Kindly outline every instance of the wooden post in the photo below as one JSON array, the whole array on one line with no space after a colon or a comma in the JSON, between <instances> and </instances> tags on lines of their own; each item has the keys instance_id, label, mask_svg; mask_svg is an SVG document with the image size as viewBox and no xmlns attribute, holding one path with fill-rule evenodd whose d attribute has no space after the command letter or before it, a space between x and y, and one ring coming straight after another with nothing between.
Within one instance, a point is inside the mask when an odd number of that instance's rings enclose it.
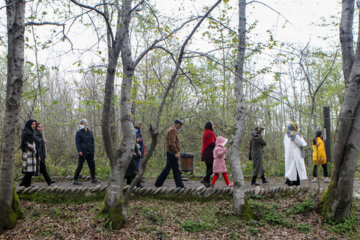
<instances>
[{"instance_id":1,"label":"wooden post","mask_svg":"<svg viewBox=\"0 0 360 240\"><path fill-rule=\"evenodd\" d=\"M324 137L324 141L327 159L327 162L332 162L331 155L331 132L330 113L330 107L328 106L324 106L323 109L324 127L324 134L323 132ZM329 177L331 173L330 169L330 165L328 165L329 167Z\"/></svg>"}]
</instances>

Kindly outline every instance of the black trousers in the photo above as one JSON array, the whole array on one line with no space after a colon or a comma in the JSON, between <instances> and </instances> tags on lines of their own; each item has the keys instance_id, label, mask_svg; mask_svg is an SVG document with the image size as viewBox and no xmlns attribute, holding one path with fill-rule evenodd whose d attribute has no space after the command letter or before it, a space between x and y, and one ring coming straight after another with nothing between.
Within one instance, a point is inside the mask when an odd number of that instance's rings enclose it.
<instances>
[{"instance_id":1,"label":"black trousers","mask_svg":"<svg viewBox=\"0 0 360 240\"><path fill-rule=\"evenodd\" d=\"M33 177L34 175L34 173L30 172L32 173L27 173L29 172L25 173L23 178L20 184L20 186L24 186L27 187L31 186L32 175Z\"/></svg>"},{"instance_id":2,"label":"black trousers","mask_svg":"<svg viewBox=\"0 0 360 240\"><path fill-rule=\"evenodd\" d=\"M178 158L176 158L174 154L169 152L166 153L167 157L167 161L166 164L164 168L160 174L157 178L155 182L155 186L157 187L161 187L165 181L171 169L172 169L176 186L176 187L180 187L183 188L184 186L181 176L181 173L179 169Z\"/></svg>"},{"instance_id":3,"label":"black trousers","mask_svg":"<svg viewBox=\"0 0 360 240\"><path fill-rule=\"evenodd\" d=\"M213 172L213 163L206 163L206 174L204 178L203 179L204 181L210 183L210 179Z\"/></svg>"},{"instance_id":4,"label":"black trousers","mask_svg":"<svg viewBox=\"0 0 360 240\"><path fill-rule=\"evenodd\" d=\"M40 163L40 172L43 176L45 180L48 184L51 182L51 179L48 174L45 163L45 160L41 160Z\"/></svg>"},{"instance_id":5,"label":"black trousers","mask_svg":"<svg viewBox=\"0 0 360 240\"><path fill-rule=\"evenodd\" d=\"M90 172L92 180L93 179L95 178L95 166L94 157L94 153L83 153L83 156L81 156L79 155L78 161L78 165L76 170L75 173L74 180L78 180L78 178L83 167L83 165L86 159Z\"/></svg>"},{"instance_id":6,"label":"black trousers","mask_svg":"<svg viewBox=\"0 0 360 240\"><path fill-rule=\"evenodd\" d=\"M326 163L322 165L321 165L323 169L324 175L324 177L328 177L327 163ZM314 165L313 173L313 177L317 177L318 169L318 165Z\"/></svg>"}]
</instances>

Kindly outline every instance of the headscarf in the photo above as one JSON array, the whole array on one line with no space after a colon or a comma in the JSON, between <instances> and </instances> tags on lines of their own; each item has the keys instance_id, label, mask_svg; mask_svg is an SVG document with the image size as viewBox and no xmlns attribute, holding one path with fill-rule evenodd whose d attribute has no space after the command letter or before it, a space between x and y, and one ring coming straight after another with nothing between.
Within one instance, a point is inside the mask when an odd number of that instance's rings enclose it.
<instances>
[{"instance_id":1,"label":"headscarf","mask_svg":"<svg viewBox=\"0 0 360 240\"><path fill-rule=\"evenodd\" d=\"M139 129L141 128L139 126L143 123L140 121L136 121L134 124L134 128Z\"/></svg>"},{"instance_id":2,"label":"headscarf","mask_svg":"<svg viewBox=\"0 0 360 240\"><path fill-rule=\"evenodd\" d=\"M252 136L255 138L259 138L261 133L265 128L261 127L256 127L252 133Z\"/></svg>"},{"instance_id":3,"label":"headscarf","mask_svg":"<svg viewBox=\"0 0 360 240\"><path fill-rule=\"evenodd\" d=\"M287 135L293 142L295 138L298 133L297 134L298 127L296 123L295 122L291 122L288 124Z\"/></svg>"},{"instance_id":4,"label":"headscarf","mask_svg":"<svg viewBox=\"0 0 360 240\"><path fill-rule=\"evenodd\" d=\"M205 129L209 129L209 130L213 131L213 127L212 122L211 123L210 121L205 124Z\"/></svg>"},{"instance_id":5,"label":"headscarf","mask_svg":"<svg viewBox=\"0 0 360 240\"><path fill-rule=\"evenodd\" d=\"M25 124L24 128L22 132L21 139L21 147L22 151L26 151L27 149L27 144L29 143L33 143L35 140L34 131L31 127L32 123L37 121L30 119L25 123Z\"/></svg>"},{"instance_id":6,"label":"headscarf","mask_svg":"<svg viewBox=\"0 0 360 240\"><path fill-rule=\"evenodd\" d=\"M294 122L290 122L290 124L288 124L287 136L293 141L294 141L296 136L298 135L297 130L298 132L298 127L296 123ZM305 155L304 147L300 147L301 155L302 159L303 157L304 159Z\"/></svg>"}]
</instances>

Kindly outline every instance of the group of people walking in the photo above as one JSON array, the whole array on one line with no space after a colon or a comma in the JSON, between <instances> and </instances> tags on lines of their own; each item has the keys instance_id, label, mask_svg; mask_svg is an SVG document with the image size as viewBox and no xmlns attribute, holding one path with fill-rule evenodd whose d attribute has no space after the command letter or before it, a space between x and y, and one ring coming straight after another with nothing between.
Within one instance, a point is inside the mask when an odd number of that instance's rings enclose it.
<instances>
[{"instance_id":1,"label":"group of people walking","mask_svg":"<svg viewBox=\"0 0 360 240\"><path fill-rule=\"evenodd\" d=\"M43 137L43 126L35 120L31 119L26 122L21 138L22 160L22 172L25 174L19 186L31 187L31 180L33 176L37 176L41 173L48 185L55 183L55 180L51 180L47 172L45 163L46 155L46 141ZM227 186L230 187L234 184L229 180L227 172L225 160L227 148L225 147L228 140L224 137L215 135L213 122L210 121L206 123L202 139L201 160L206 164L206 173L201 182L207 187L214 187L217 180L221 173ZM305 164L304 160L305 154L304 148L308 144L298 132L298 125L292 121L288 126L287 132L284 138L285 158L285 174L286 182L289 186L300 185L300 181L307 179ZM176 187L185 188L181 175L178 161L180 157L181 143L178 134L184 123L179 119L175 119L172 125L167 131L166 136L166 154L167 160L164 168L156 179L155 184L156 187L161 187L165 181L170 171L172 169ZM90 171L92 183L100 183L95 174L94 147L94 137L92 131L88 128L86 119L82 119L75 137L75 141L78 154L78 164L75 171L73 185L80 185L82 184L78 179L86 159ZM268 183L265 176L265 170L263 164L263 148L267 145L264 139L265 131L264 127L256 127L252 133L250 144L249 158L252 162L253 170L251 184L256 186L260 185L257 181L257 177L261 178L263 184ZM135 122L135 128L136 144L133 156L125 175L128 185L133 180L140 169L140 163L145 154L145 146L141 131L142 126L142 122ZM322 166L325 178L323 182L329 182L328 175L326 154L321 131L316 131L315 137L312 142L313 148L313 160L314 164L313 175L313 182L317 182L318 165ZM141 187L140 181L136 186Z\"/></svg>"},{"instance_id":2,"label":"group of people walking","mask_svg":"<svg viewBox=\"0 0 360 240\"><path fill-rule=\"evenodd\" d=\"M56 180L52 180L47 172L45 161L46 159L46 141L43 137L43 125L35 120L30 118L25 124L21 137L22 163L22 173L25 175L19 185L27 187L31 186L32 177L42 174L48 185L50 185L56 182ZM78 179L84 163L86 159L91 175L91 183L100 183L100 181L96 178L95 173L94 148L94 139L92 131L87 126L87 120L83 118L80 122L79 130L76 132L75 141L78 154L78 164L75 172L73 184L78 185L83 184Z\"/></svg>"},{"instance_id":3,"label":"group of people walking","mask_svg":"<svg viewBox=\"0 0 360 240\"><path fill-rule=\"evenodd\" d=\"M33 119L29 119L25 124L21 137L22 163L22 173L25 175L19 185L27 187L31 186L31 181L33 176L37 176L41 173L49 186L57 181L51 179L47 171L45 163L46 155L46 140L44 139L42 134L43 128L42 124Z\"/></svg>"},{"instance_id":4,"label":"group of people walking","mask_svg":"<svg viewBox=\"0 0 360 240\"><path fill-rule=\"evenodd\" d=\"M211 122L207 122L205 125L205 130L203 134L203 141L201 153L201 160L205 162L206 166L206 174L201 181L206 187L214 186L219 174L222 173L227 186L232 186L228 178L225 163L225 156L226 148L223 147L226 143L226 139L222 137L217 138L213 129L215 125ZM284 138L285 158L285 174L286 182L289 186L300 185L300 180L306 180L307 177L304 158L305 154L304 148L307 144L303 137L298 132L298 127L296 123L292 122L288 126L287 133ZM263 127L256 127L252 133L252 137L250 141L249 158L252 162L253 170L251 184L256 186L260 185L256 180L259 175L263 184L267 184L268 182L265 176L265 170L263 164L263 148L267 145L263 137L265 130ZM314 165L313 174L313 182L317 182L318 165L322 166L325 178L323 182L328 183L329 181L328 177L326 153L321 131L316 131L315 136L312 142L313 146L313 156L312 156ZM214 172L214 176L211 182L210 181L211 176Z\"/></svg>"}]
</instances>

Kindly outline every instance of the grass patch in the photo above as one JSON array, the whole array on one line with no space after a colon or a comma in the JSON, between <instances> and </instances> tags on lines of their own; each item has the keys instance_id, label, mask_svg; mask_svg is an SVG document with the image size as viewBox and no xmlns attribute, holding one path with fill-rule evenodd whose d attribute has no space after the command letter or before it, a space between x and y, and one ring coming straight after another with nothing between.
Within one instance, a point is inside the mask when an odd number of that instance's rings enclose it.
<instances>
[{"instance_id":1,"label":"grass patch","mask_svg":"<svg viewBox=\"0 0 360 240\"><path fill-rule=\"evenodd\" d=\"M298 230L301 232L306 234L312 231L312 227L305 223L299 223L297 226Z\"/></svg>"},{"instance_id":2,"label":"grass patch","mask_svg":"<svg viewBox=\"0 0 360 240\"><path fill-rule=\"evenodd\" d=\"M186 220L181 223L182 230L183 229L188 232L200 232L206 230L212 230L212 227L208 224L200 222L190 220Z\"/></svg>"},{"instance_id":3,"label":"grass patch","mask_svg":"<svg viewBox=\"0 0 360 240\"><path fill-rule=\"evenodd\" d=\"M337 233L342 235L346 234L350 234L354 232L355 229L354 226L356 222L355 219L355 217L351 216L347 218L342 223L338 223L331 221L327 222L327 228L329 231Z\"/></svg>"},{"instance_id":4,"label":"grass patch","mask_svg":"<svg viewBox=\"0 0 360 240\"><path fill-rule=\"evenodd\" d=\"M292 207L287 211L288 213L301 214L307 213L314 210L315 206L315 202L310 199L306 199L306 200Z\"/></svg>"}]
</instances>

